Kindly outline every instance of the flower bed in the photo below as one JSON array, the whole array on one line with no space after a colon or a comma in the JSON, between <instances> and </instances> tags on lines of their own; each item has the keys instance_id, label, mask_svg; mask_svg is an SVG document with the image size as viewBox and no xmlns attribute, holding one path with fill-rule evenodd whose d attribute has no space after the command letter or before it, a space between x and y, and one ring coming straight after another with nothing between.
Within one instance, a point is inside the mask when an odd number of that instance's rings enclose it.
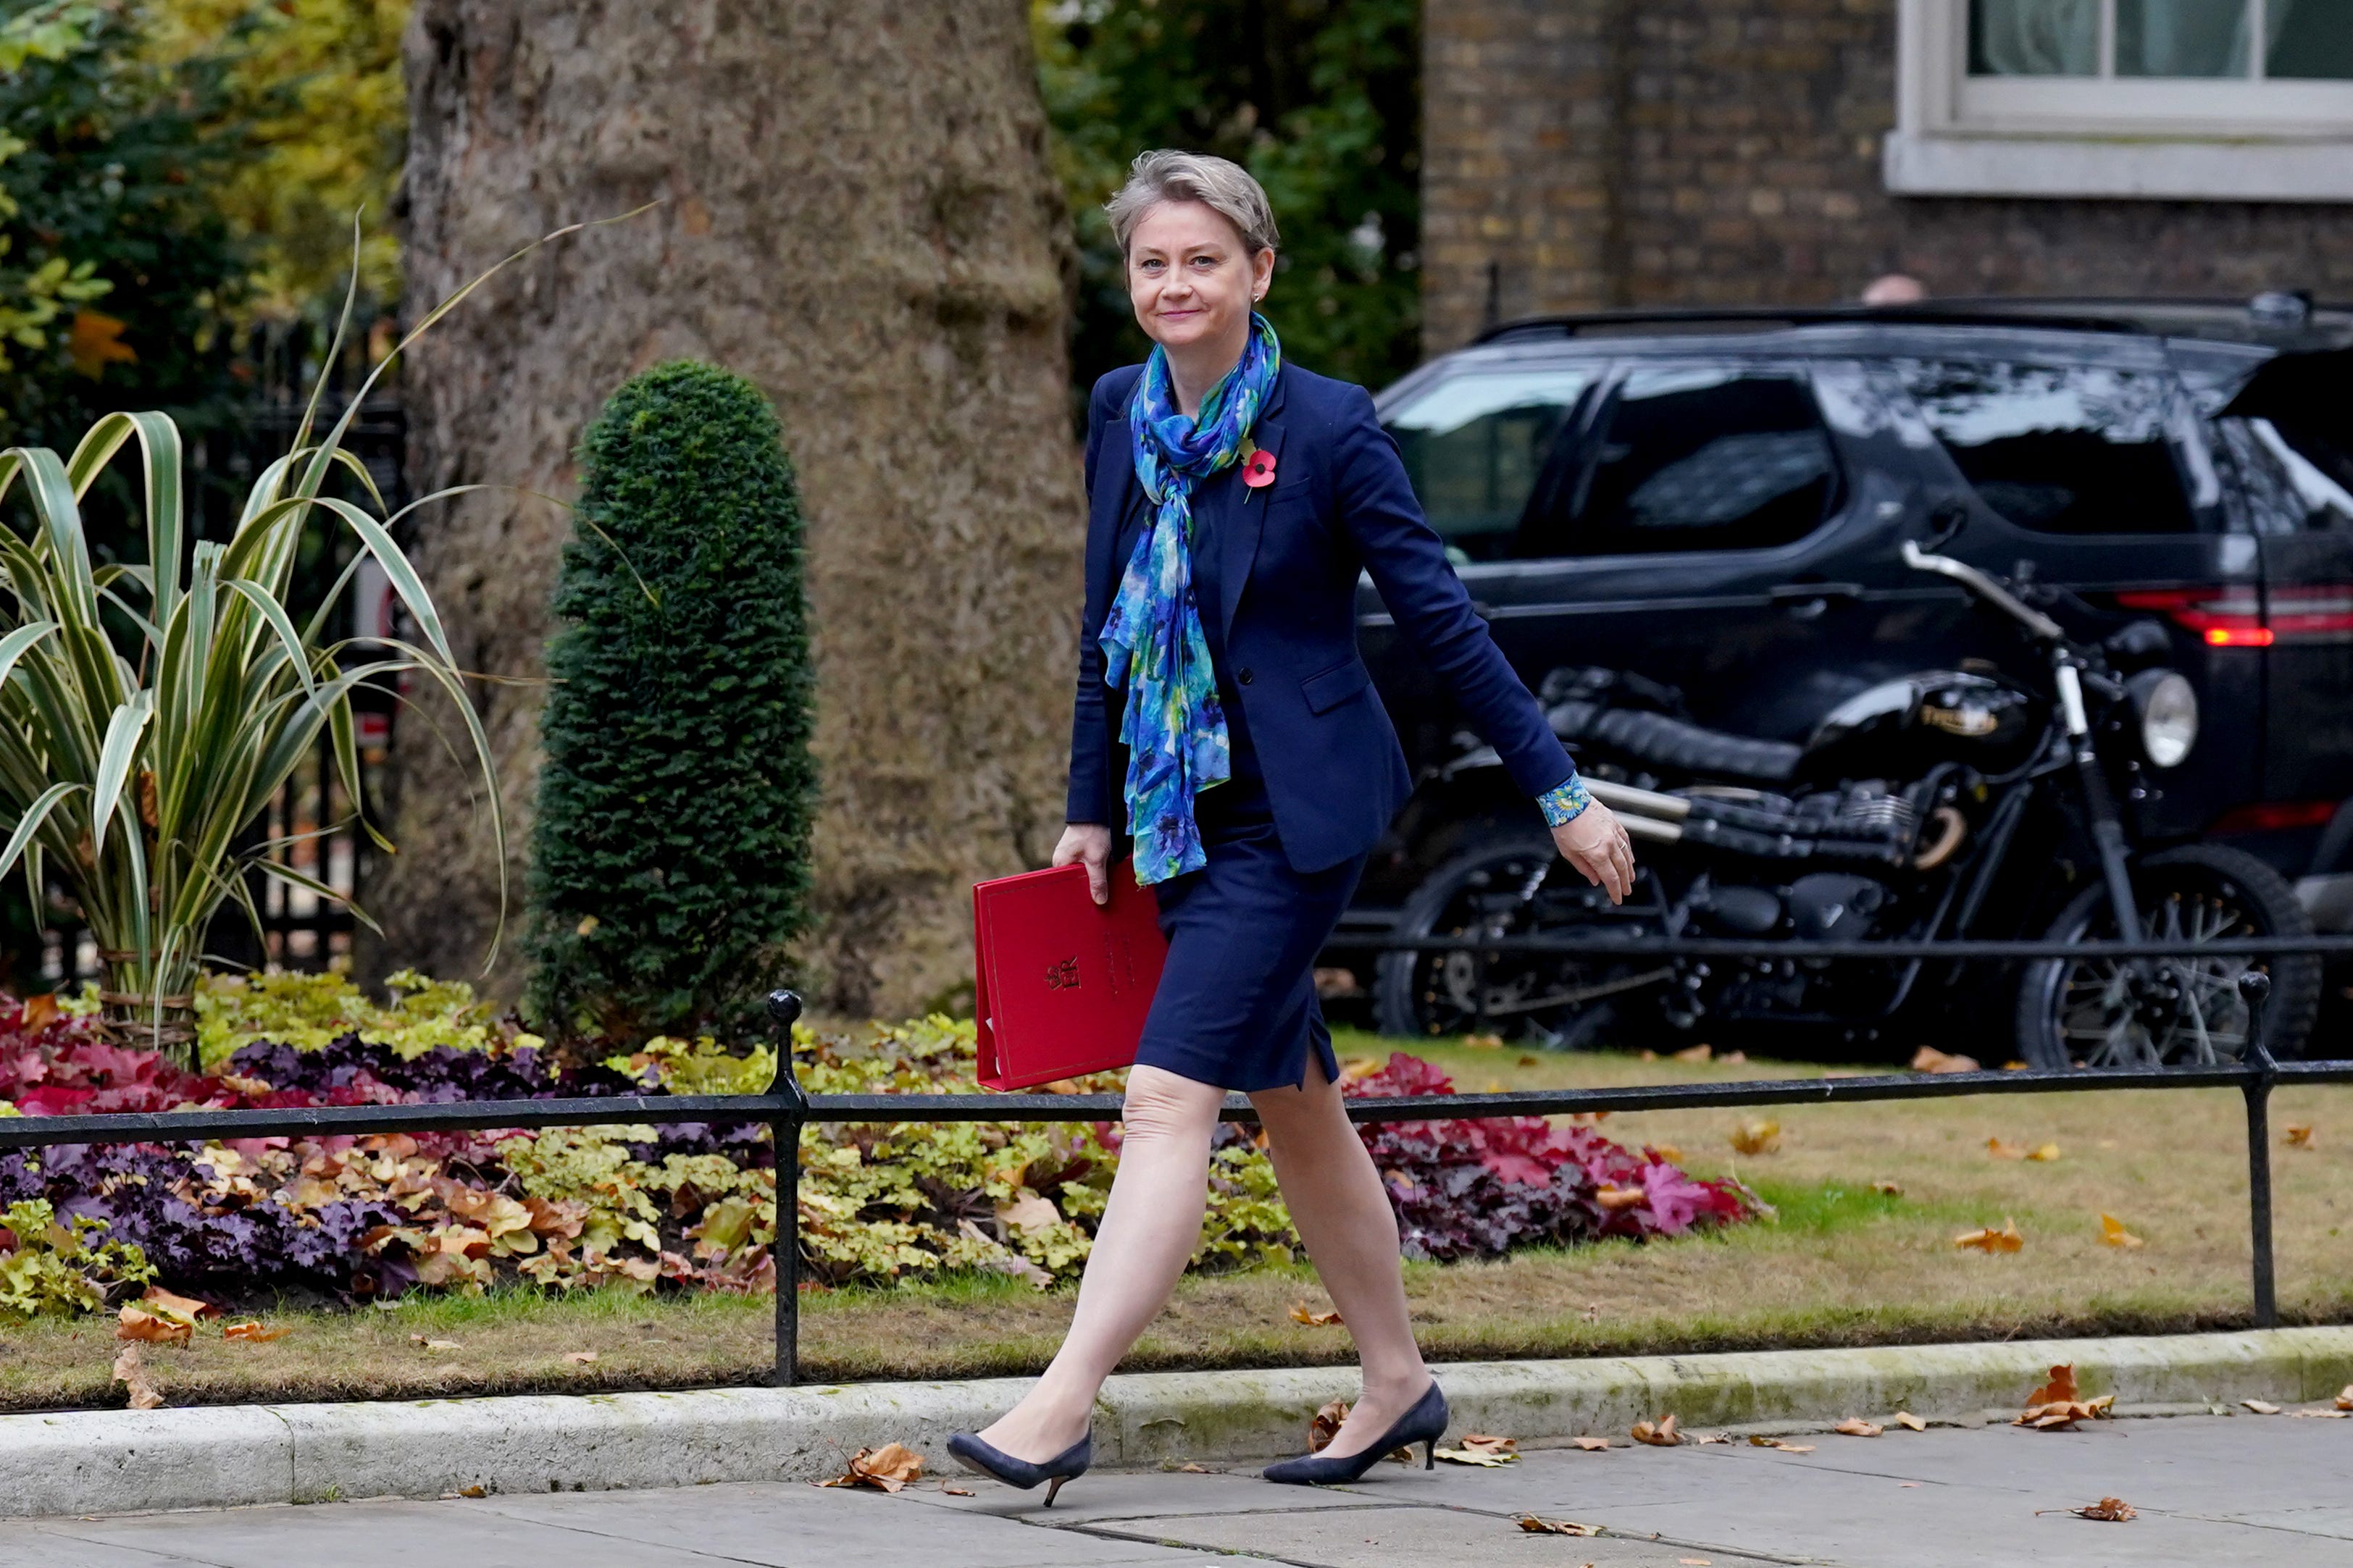
<instances>
[{"instance_id":1,"label":"flower bed","mask_svg":"<svg viewBox=\"0 0 2353 1568\"><path fill-rule=\"evenodd\" d=\"M142 1279L239 1304L277 1299L385 1300L417 1289L477 1289L494 1281L756 1292L774 1289L775 1171L765 1127L683 1123L521 1131L62 1147L0 1152L0 1312L91 1307ZM586 1068L557 1068L535 1037L489 1018L460 988L410 982L377 1009L336 976L269 976L252 983L208 981L199 1003L204 1074L99 1039L91 1020L47 998L0 1003L0 1114L57 1115L189 1108L431 1102L613 1094L758 1093L772 1080L774 1054L726 1055L709 1043L661 1039ZM1074 1275L1085 1257L1118 1160L1114 1125L813 1124L803 1132L799 1226L805 1276L819 1283L884 1280L972 1268L1003 1270L1044 1287ZM1365 1130L1401 1219L1409 1254L1443 1260L1499 1255L1523 1245L1672 1235L1747 1218L1751 1200L1731 1184L1695 1181L1653 1151L1629 1152L1588 1126L1528 1120L1440 1121ZM849 1040L798 1035L802 1081L812 1092L974 1091L972 1026L936 1017ZM1213 1270L1292 1258L1296 1244L1267 1158L1248 1129L1224 1127L1213 1154L1211 1204L1196 1267ZM1404 1054L1349 1065L1347 1091L1363 1096L1450 1092L1442 1074ZM1110 1089L1110 1077L1069 1087Z\"/></svg>"}]
</instances>

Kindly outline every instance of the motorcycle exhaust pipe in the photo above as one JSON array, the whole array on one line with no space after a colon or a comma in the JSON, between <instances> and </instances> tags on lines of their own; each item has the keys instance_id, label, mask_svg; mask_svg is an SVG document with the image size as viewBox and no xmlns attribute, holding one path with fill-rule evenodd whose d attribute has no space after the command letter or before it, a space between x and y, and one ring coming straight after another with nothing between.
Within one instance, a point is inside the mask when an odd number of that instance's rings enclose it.
<instances>
[{"instance_id":1,"label":"motorcycle exhaust pipe","mask_svg":"<svg viewBox=\"0 0 2353 1568\"><path fill-rule=\"evenodd\" d=\"M1680 822L1691 816L1692 805L1688 799L1638 788L1608 781L1587 778L1584 782L1588 791L1614 812L1638 814L1655 819L1653 826ZM1634 830L1629 822L1630 834Z\"/></svg>"}]
</instances>

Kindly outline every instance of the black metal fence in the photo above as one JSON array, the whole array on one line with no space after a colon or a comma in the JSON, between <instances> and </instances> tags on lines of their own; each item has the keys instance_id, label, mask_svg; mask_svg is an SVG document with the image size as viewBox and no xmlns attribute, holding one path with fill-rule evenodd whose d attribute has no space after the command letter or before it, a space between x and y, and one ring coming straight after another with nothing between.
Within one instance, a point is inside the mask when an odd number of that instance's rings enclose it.
<instances>
[{"instance_id":1,"label":"black metal fence","mask_svg":"<svg viewBox=\"0 0 2353 1568\"><path fill-rule=\"evenodd\" d=\"M791 1386L799 1377L799 1134L809 1122L885 1124L969 1121L1067 1122L1116 1121L1123 1108L1117 1094L806 1094L793 1071L790 1029L802 1009L798 996L777 991L769 999L780 1068L769 1093L752 1096L649 1096L83 1115L0 1120L0 1148L513 1129L640 1123L767 1123L778 1155L775 1383ZM2244 1099L2248 1155L2253 1321L2261 1328L2277 1324L2268 1120L2269 1096L2280 1085L2353 1083L2353 1062L2278 1063L2261 1037L2269 977L2251 969L2238 982L2250 1010L2248 1059L2228 1064L2154 1069L2012 1070L1798 1079L1604 1089L1468 1093L1351 1100L1346 1108L1354 1122L1374 1123L1798 1104L1832 1104L2062 1092L2237 1088ZM2243 951L2252 955L2353 952L2348 938L2309 938L2189 945L2162 942L1927 944L1938 956L2013 961L2056 955L2121 958ZM1896 956L1877 944L1814 944L1823 957L1882 959ZM1220 1112L1228 1122L1256 1120L1249 1100L1234 1094ZM1794 944L1708 943L1706 952L1781 952Z\"/></svg>"}]
</instances>

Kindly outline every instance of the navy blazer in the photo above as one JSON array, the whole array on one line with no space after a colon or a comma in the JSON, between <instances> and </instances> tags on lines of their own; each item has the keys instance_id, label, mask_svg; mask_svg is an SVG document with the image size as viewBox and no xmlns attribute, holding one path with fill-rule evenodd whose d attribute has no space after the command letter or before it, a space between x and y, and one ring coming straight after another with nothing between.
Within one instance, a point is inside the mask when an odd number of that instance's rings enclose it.
<instances>
[{"instance_id":1,"label":"navy blazer","mask_svg":"<svg viewBox=\"0 0 2353 1568\"><path fill-rule=\"evenodd\" d=\"M1355 605L1359 572L1368 571L1394 620L1531 798L1565 783L1574 768L1532 696L1493 643L1414 496L1397 449L1363 388L1284 364L1251 435L1277 461L1273 484L1253 492L1238 484L1230 468L1195 490L1202 534L1219 547L1219 604L1200 608L1221 618L1226 653L1288 862L1302 874L1326 868L1369 851L1411 793L1412 783L1392 726L1356 647ZM1085 457L1090 514L1066 820L1106 825L1124 834L1125 749L1117 739L1126 693L1107 689L1099 633L1149 508L1134 471L1125 411L1141 365L1108 373L1092 389Z\"/></svg>"}]
</instances>

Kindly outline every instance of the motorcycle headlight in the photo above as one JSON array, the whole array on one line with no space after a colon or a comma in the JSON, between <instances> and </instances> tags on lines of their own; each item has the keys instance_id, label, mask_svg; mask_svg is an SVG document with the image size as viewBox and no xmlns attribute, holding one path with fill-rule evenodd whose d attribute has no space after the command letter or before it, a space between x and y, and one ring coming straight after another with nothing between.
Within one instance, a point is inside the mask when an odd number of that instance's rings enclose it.
<instances>
[{"instance_id":1,"label":"motorcycle headlight","mask_svg":"<svg viewBox=\"0 0 2353 1568\"><path fill-rule=\"evenodd\" d=\"M2142 751L2155 767L2170 769L2184 761L2195 744L2199 731L2199 708L2195 690L2185 677L2170 670L2150 669L2132 677L2127 689L2139 721Z\"/></svg>"}]
</instances>

